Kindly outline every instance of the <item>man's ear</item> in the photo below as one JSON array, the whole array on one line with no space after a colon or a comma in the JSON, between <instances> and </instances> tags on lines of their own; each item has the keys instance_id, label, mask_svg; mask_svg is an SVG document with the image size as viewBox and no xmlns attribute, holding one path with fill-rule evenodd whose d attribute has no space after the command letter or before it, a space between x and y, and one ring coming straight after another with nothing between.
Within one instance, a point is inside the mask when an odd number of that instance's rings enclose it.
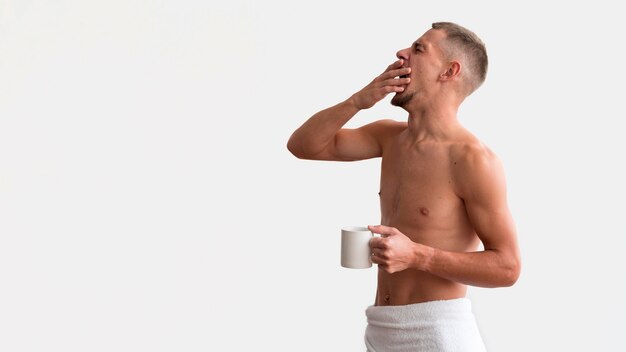
<instances>
[{"instance_id":1,"label":"man's ear","mask_svg":"<svg viewBox=\"0 0 626 352\"><path fill-rule=\"evenodd\" d=\"M460 75L461 71L461 66L460 62L456 61L450 61L446 67L444 72L440 74L440 79L443 80L451 80Z\"/></svg>"}]
</instances>

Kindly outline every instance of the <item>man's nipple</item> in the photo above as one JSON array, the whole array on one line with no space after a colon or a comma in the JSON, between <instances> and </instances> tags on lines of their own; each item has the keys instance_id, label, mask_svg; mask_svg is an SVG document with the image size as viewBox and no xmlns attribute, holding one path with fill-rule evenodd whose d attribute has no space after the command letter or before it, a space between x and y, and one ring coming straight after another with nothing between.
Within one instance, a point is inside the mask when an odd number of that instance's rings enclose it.
<instances>
[{"instance_id":1,"label":"man's nipple","mask_svg":"<svg viewBox=\"0 0 626 352\"><path fill-rule=\"evenodd\" d=\"M427 216L429 215L429 211L428 208L424 207L420 207L419 210L419 211L423 216Z\"/></svg>"}]
</instances>

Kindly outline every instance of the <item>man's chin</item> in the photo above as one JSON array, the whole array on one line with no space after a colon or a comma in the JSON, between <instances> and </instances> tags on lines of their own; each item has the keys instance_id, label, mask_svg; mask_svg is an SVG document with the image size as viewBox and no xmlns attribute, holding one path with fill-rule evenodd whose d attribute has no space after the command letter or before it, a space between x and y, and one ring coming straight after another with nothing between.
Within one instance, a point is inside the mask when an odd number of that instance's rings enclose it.
<instances>
[{"instance_id":1,"label":"man's chin","mask_svg":"<svg viewBox=\"0 0 626 352\"><path fill-rule=\"evenodd\" d=\"M396 94L391 100L391 104L395 106L402 107L403 107L413 98L413 94L406 93L402 92L404 93L396 93Z\"/></svg>"}]
</instances>

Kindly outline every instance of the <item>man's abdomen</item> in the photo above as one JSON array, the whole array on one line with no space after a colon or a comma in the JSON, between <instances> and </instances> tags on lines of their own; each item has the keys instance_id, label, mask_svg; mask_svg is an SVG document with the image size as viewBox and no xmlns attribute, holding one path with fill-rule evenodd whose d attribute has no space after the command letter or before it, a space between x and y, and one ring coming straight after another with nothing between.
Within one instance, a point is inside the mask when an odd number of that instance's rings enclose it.
<instances>
[{"instance_id":1,"label":"man's abdomen","mask_svg":"<svg viewBox=\"0 0 626 352\"><path fill-rule=\"evenodd\" d=\"M460 298L465 297L467 289L466 285L461 284L432 275L428 273L412 269L408 269L403 271L391 274L379 269L378 276L378 287L375 305L379 306L390 305L402 305L439 300Z\"/></svg>"}]
</instances>

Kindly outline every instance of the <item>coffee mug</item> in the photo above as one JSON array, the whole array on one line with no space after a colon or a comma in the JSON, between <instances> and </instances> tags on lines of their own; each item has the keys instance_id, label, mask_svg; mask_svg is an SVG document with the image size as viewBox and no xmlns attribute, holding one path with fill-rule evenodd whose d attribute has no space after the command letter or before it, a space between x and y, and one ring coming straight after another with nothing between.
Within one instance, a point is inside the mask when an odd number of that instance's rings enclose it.
<instances>
[{"instance_id":1,"label":"coffee mug","mask_svg":"<svg viewBox=\"0 0 626 352\"><path fill-rule=\"evenodd\" d=\"M366 227L344 227L341 231L341 266L347 268L352 268L356 269L369 268L372 266L369 243L370 239L375 235Z\"/></svg>"}]
</instances>

